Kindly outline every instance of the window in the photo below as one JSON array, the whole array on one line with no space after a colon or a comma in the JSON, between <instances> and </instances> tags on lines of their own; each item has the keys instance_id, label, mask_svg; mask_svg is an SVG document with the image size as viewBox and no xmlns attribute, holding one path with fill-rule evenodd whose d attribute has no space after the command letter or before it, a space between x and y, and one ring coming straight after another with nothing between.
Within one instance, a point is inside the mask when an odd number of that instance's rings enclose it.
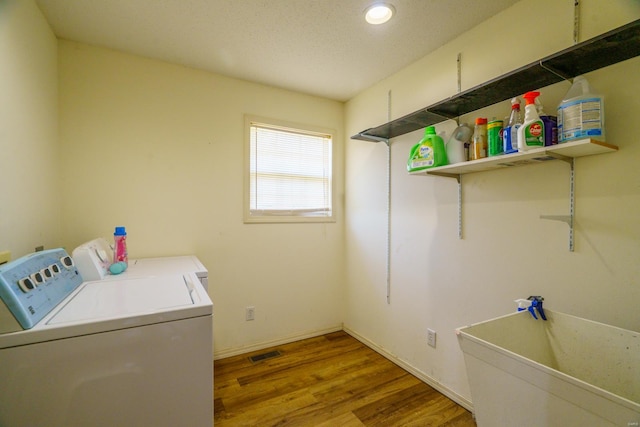
<instances>
[{"instance_id":1,"label":"window","mask_svg":"<svg viewBox=\"0 0 640 427\"><path fill-rule=\"evenodd\" d=\"M247 117L246 122L248 146L245 191L245 222L320 222L333 221L332 198L332 133L300 126Z\"/></svg>"}]
</instances>

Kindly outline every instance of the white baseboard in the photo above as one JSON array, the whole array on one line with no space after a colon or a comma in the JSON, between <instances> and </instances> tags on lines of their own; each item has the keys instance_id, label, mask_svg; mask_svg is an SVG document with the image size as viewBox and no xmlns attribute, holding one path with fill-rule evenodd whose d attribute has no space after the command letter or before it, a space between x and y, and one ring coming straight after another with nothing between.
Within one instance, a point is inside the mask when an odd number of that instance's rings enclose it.
<instances>
[{"instance_id":1,"label":"white baseboard","mask_svg":"<svg viewBox=\"0 0 640 427\"><path fill-rule=\"evenodd\" d=\"M303 333L279 338L274 340L266 341L246 346L239 347L221 350L222 351L214 351L214 360L225 358L255 351L279 345L286 344L304 339L311 338L342 330L343 328L342 324L325 329L310 331Z\"/></svg>"},{"instance_id":2,"label":"white baseboard","mask_svg":"<svg viewBox=\"0 0 640 427\"><path fill-rule=\"evenodd\" d=\"M445 386L430 376L382 348L376 344L347 327L343 327L343 330L350 335L384 357L412 374L424 382L438 391L469 411L473 412L473 405L471 401Z\"/></svg>"}]
</instances>

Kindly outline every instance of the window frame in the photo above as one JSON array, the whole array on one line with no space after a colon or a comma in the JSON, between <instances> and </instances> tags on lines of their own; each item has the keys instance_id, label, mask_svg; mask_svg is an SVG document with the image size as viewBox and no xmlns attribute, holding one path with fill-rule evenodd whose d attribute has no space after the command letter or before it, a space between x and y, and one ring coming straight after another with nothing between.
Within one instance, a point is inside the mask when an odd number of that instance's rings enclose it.
<instances>
[{"instance_id":1,"label":"window frame","mask_svg":"<svg viewBox=\"0 0 640 427\"><path fill-rule=\"evenodd\" d=\"M245 137L244 152L244 195L243 222L248 224L265 223L321 223L336 222L335 187L335 175L336 137L337 133L332 129L316 126L296 123L275 119L251 115L245 115L244 122L244 133ZM305 134L327 135L331 137L331 153L330 160L331 164L330 187L331 194L330 198L331 208L331 213L329 216L301 215L251 215L251 172L250 168L251 144L251 127L255 125L262 125L266 127Z\"/></svg>"}]
</instances>

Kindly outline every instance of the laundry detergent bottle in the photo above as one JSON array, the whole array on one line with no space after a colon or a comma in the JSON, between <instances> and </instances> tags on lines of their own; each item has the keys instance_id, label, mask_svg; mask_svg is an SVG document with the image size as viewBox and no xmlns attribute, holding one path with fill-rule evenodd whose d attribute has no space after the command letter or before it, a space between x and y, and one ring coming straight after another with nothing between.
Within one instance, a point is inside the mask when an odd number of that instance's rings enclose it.
<instances>
[{"instance_id":1,"label":"laundry detergent bottle","mask_svg":"<svg viewBox=\"0 0 640 427\"><path fill-rule=\"evenodd\" d=\"M604 121L604 99L602 95L596 94L590 86L587 80L582 76L576 76L570 89L558 107L558 141L560 143L583 138L593 138L601 141L605 141Z\"/></svg>"},{"instance_id":2,"label":"laundry detergent bottle","mask_svg":"<svg viewBox=\"0 0 640 427\"><path fill-rule=\"evenodd\" d=\"M447 155L443 139L435 133L435 126L430 126L425 129L424 136L419 143L413 146L407 164L407 171L414 172L448 164Z\"/></svg>"},{"instance_id":3,"label":"laundry detergent bottle","mask_svg":"<svg viewBox=\"0 0 640 427\"><path fill-rule=\"evenodd\" d=\"M545 134L544 123L538 114L535 102L536 98L540 95L540 92L535 91L531 92L527 92L524 96L526 104L525 109L525 117L524 122L518 130L518 151L522 152L537 148L544 147L544 136Z\"/></svg>"},{"instance_id":4,"label":"laundry detergent bottle","mask_svg":"<svg viewBox=\"0 0 640 427\"><path fill-rule=\"evenodd\" d=\"M117 263L122 262L128 265L128 257L127 244L126 239L127 235L125 227L115 227L114 238L114 255L113 260L114 264Z\"/></svg>"}]
</instances>

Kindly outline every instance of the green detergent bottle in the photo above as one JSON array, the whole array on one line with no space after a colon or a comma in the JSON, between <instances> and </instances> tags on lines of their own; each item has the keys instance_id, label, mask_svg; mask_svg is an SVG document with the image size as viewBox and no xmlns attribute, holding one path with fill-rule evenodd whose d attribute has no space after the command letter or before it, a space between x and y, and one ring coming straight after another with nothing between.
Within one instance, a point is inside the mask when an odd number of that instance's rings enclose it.
<instances>
[{"instance_id":1,"label":"green detergent bottle","mask_svg":"<svg viewBox=\"0 0 640 427\"><path fill-rule=\"evenodd\" d=\"M425 129L424 136L419 143L414 146L411 150L406 169L410 172L415 172L430 168L447 165L448 163L446 151L443 139L435 133L435 126L430 126Z\"/></svg>"}]
</instances>

